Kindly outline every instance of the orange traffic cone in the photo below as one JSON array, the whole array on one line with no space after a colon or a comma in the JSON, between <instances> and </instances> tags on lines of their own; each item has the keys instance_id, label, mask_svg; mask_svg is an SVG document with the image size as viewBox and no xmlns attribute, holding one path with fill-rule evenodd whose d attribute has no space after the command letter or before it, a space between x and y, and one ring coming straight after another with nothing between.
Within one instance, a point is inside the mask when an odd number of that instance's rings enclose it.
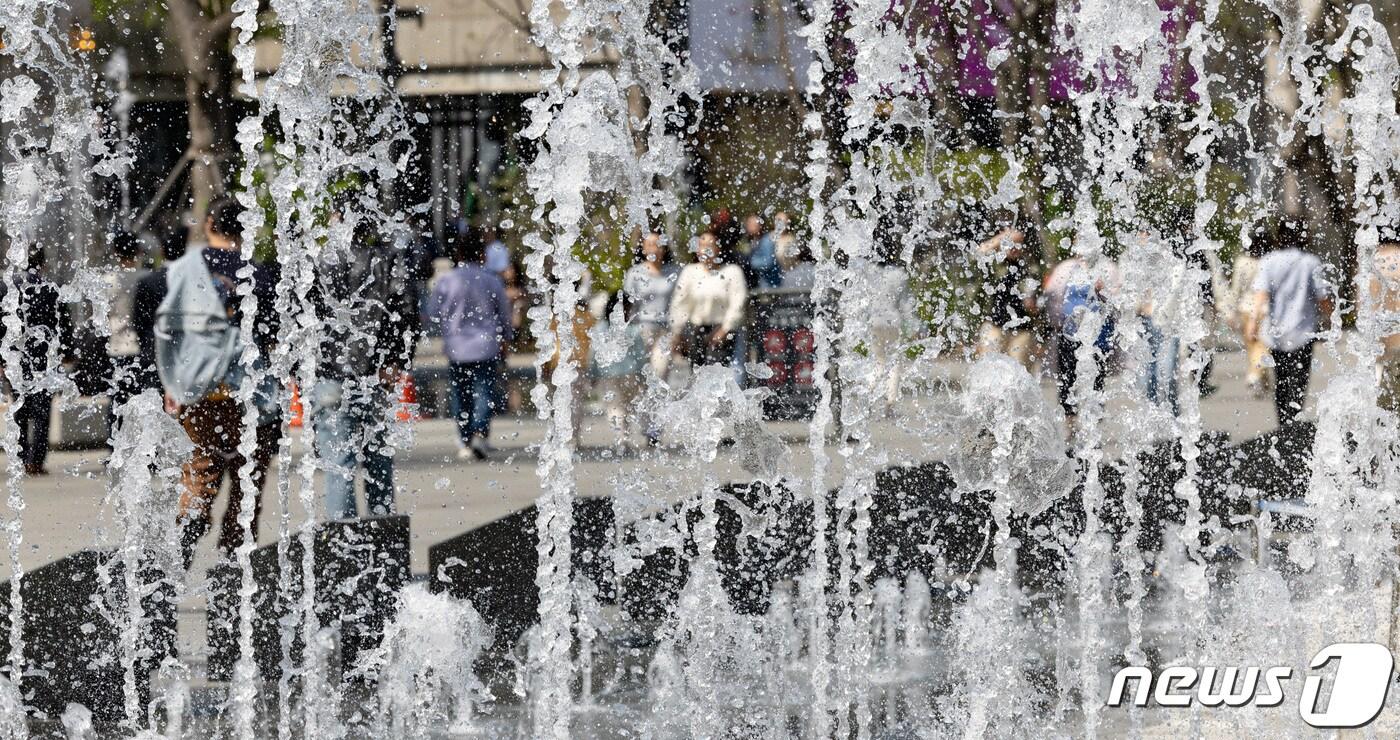
<instances>
[{"instance_id":1,"label":"orange traffic cone","mask_svg":"<svg viewBox=\"0 0 1400 740\"><path fill-rule=\"evenodd\" d=\"M303 405L299 393L299 387L294 381L291 385L291 398L289 406L290 426L295 428L299 428L303 426Z\"/></svg>"},{"instance_id":2,"label":"orange traffic cone","mask_svg":"<svg viewBox=\"0 0 1400 740\"><path fill-rule=\"evenodd\" d=\"M400 394L396 418L400 421L406 422L419 420L417 390L412 376L408 371L401 374L399 382Z\"/></svg>"}]
</instances>

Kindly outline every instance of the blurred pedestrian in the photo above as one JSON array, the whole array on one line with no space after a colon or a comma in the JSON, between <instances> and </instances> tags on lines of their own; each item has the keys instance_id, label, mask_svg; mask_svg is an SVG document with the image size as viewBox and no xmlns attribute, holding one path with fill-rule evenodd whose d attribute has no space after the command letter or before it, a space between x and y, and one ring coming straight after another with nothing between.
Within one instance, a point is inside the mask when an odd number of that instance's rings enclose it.
<instances>
[{"instance_id":1,"label":"blurred pedestrian","mask_svg":"<svg viewBox=\"0 0 1400 740\"><path fill-rule=\"evenodd\" d=\"M723 264L717 235L707 230L698 237L696 251L696 262L688 265L680 272L669 310L669 321L673 349L688 358L694 366L711 365L731 365L733 358L735 333L743 320L747 293L746 283L741 269L734 264Z\"/></svg>"},{"instance_id":2,"label":"blurred pedestrian","mask_svg":"<svg viewBox=\"0 0 1400 740\"><path fill-rule=\"evenodd\" d=\"M492 226L488 226L483 230L482 239L485 244L485 263L486 269L500 276L504 279L506 271L510 269L512 262L510 250L501 238L496 228Z\"/></svg>"},{"instance_id":3,"label":"blurred pedestrian","mask_svg":"<svg viewBox=\"0 0 1400 740\"><path fill-rule=\"evenodd\" d=\"M751 213L744 218L742 235L735 249L733 260L744 271L747 287L751 290L757 287L759 278L753 259L764 239L763 220L757 213Z\"/></svg>"},{"instance_id":4,"label":"blurred pedestrian","mask_svg":"<svg viewBox=\"0 0 1400 740\"><path fill-rule=\"evenodd\" d=\"M1230 326L1241 334L1245 351L1245 381L1248 389L1254 397L1263 398L1272 380L1271 374L1263 361L1268 350L1261 337L1243 338L1245 328L1254 309L1254 294L1253 285L1259 269L1260 257L1270 250L1273 236L1267 228L1257 227L1234 260L1224 302Z\"/></svg>"},{"instance_id":5,"label":"blurred pedestrian","mask_svg":"<svg viewBox=\"0 0 1400 740\"><path fill-rule=\"evenodd\" d=\"M73 356L74 329L68 309L61 301L58 289L47 277L46 254L42 247L34 247L29 252L28 267L15 278L19 297L17 318L23 328L22 335L14 341L19 355L18 382L11 386L11 402L16 405L14 419L19 431L19 457L27 476L47 475L46 462L49 449L53 400L54 393L43 378ZM8 330L0 321L0 340ZM0 297L5 286L0 283Z\"/></svg>"},{"instance_id":6,"label":"blurred pedestrian","mask_svg":"<svg viewBox=\"0 0 1400 740\"><path fill-rule=\"evenodd\" d=\"M1147 286L1138 310L1148 347L1146 362L1142 370L1140 384L1149 403L1166 407L1174 417L1179 413L1179 387L1177 373L1182 347L1179 330L1186 320L1186 312L1192 309L1191 300L1195 295L1194 279L1179 242L1174 242L1169 247L1160 243L1150 243L1150 249L1166 251L1170 256L1157 266L1155 280Z\"/></svg>"},{"instance_id":7,"label":"blurred pedestrian","mask_svg":"<svg viewBox=\"0 0 1400 740\"><path fill-rule=\"evenodd\" d=\"M321 344L322 369L307 400L317 453L325 468L326 513L329 520L355 519L359 514L354 489L357 469L363 465L366 512L371 516L385 516L394 513L394 451L389 435L400 383L411 365L419 329L417 283L410 242L392 240L370 215L358 214L348 229L348 242L329 249L317 273L310 297L324 328Z\"/></svg>"},{"instance_id":8,"label":"blurred pedestrian","mask_svg":"<svg viewBox=\"0 0 1400 740\"><path fill-rule=\"evenodd\" d=\"M1107 300L1116 286L1116 267L1106 258L1100 260L1097 271L1091 270L1087 262L1077 255L1061 261L1046 277L1042 291L1042 304L1055 341L1054 364L1058 399L1072 435L1076 430L1077 417L1084 401L1077 389L1081 372L1087 370L1091 375L1090 385L1094 392L1103 392L1116 325Z\"/></svg>"},{"instance_id":9,"label":"blurred pedestrian","mask_svg":"<svg viewBox=\"0 0 1400 740\"><path fill-rule=\"evenodd\" d=\"M741 226L728 208L722 206L711 215L707 230L715 236L720 252L721 258L732 260L738 251L743 235Z\"/></svg>"},{"instance_id":10,"label":"blurred pedestrian","mask_svg":"<svg viewBox=\"0 0 1400 740\"><path fill-rule=\"evenodd\" d=\"M1261 339L1269 349L1273 359L1275 374L1274 405L1280 426L1292 423L1303 409L1308 391L1314 348L1323 316L1330 314L1332 306L1332 290L1324 274L1324 267L1319 258L1302 250L1299 246L1308 238L1302 225L1288 222L1281 229L1279 242L1261 260L1253 286L1254 303L1246 328L1246 341Z\"/></svg>"},{"instance_id":11,"label":"blurred pedestrian","mask_svg":"<svg viewBox=\"0 0 1400 740\"><path fill-rule=\"evenodd\" d=\"M636 306L622 290L611 296L599 326L616 339L620 333L621 347L613 347L605 354L601 348L595 355L594 374L598 380L598 388L613 439L613 448L623 455L631 450L636 428L641 425L642 413L634 407L636 398L645 383L643 372L647 364L645 345L642 336L640 323L635 320ZM610 326L620 315L623 319L620 327ZM621 313L615 310L619 305L623 306Z\"/></svg>"},{"instance_id":12,"label":"blurred pedestrian","mask_svg":"<svg viewBox=\"0 0 1400 740\"><path fill-rule=\"evenodd\" d=\"M516 342L520 340L521 332L526 328L526 321L530 300L529 294L523 276L524 271L518 262L513 262L502 275L507 297L512 307L510 322Z\"/></svg>"},{"instance_id":13,"label":"blurred pedestrian","mask_svg":"<svg viewBox=\"0 0 1400 740\"><path fill-rule=\"evenodd\" d=\"M493 449L489 441L492 416L496 410L496 383L504 350L513 337L510 301L501 277L485 268L485 246L480 240L470 239L456 242L454 269L439 278L433 289L426 313L429 320L439 325L450 369L450 379L455 400L460 459L484 460Z\"/></svg>"},{"instance_id":14,"label":"blurred pedestrian","mask_svg":"<svg viewBox=\"0 0 1400 740\"><path fill-rule=\"evenodd\" d=\"M751 287L759 289L776 288L782 284L782 274L777 255L777 247L779 240L789 233L789 218L786 212L778 212L774 217L773 229L759 238L748 258L750 269L755 278Z\"/></svg>"},{"instance_id":15,"label":"blurred pedestrian","mask_svg":"<svg viewBox=\"0 0 1400 740\"><path fill-rule=\"evenodd\" d=\"M997 263L990 286L990 310L980 327L976 353L979 358L994 353L1005 354L1029 370L1033 337L1031 317L1034 307L1036 280L1029 265L1028 258L1032 250L1027 240L1034 237L1034 231L1027 233L1013 227L1006 227L978 247L979 253L993 259Z\"/></svg>"},{"instance_id":16,"label":"blurred pedestrian","mask_svg":"<svg viewBox=\"0 0 1400 740\"><path fill-rule=\"evenodd\" d=\"M137 329L133 322L135 297L139 283L152 271L140 265L141 243L135 235L125 231L119 231L112 235L110 245L116 264L114 269L103 276L108 300L108 326L107 349L111 371L111 403L108 410L109 426L116 423L115 409L143 389L140 361L141 345Z\"/></svg>"},{"instance_id":17,"label":"blurred pedestrian","mask_svg":"<svg viewBox=\"0 0 1400 740\"><path fill-rule=\"evenodd\" d=\"M244 529L239 520L243 502L238 473L246 461L239 447L244 433L244 406L237 397L245 379L240 285L247 285L266 309L258 312L253 337L256 350L253 370L265 367L278 330L278 315L273 309L277 277L272 265L251 264L241 255L241 206L230 198L212 204L204 227L207 245L191 251L171 264L166 274L166 293L155 314L156 364L170 404L195 447L183 471L184 490L179 507L185 568L192 564L195 546L211 526L211 509L226 480L230 483L229 500L223 515L218 547L227 558L243 543ZM256 534L261 505L260 494L282 430L275 379L265 376L254 392L253 403L258 412L252 460L253 508L250 529Z\"/></svg>"},{"instance_id":18,"label":"blurred pedestrian","mask_svg":"<svg viewBox=\"0 0 1400 740\"><path fill-rule=\"evenodd\" d=\"M886 243L879 247L879 262L869 264L870 273L866 284L870 286L872 294L867 317L870 338L869 357L877 366L876 377L880 382L885 415L892 417L900 396L900 386L904 367L908 361L905 351L905 339L914 315L914 297L909 285L908 273L899 259L898 245Z\"/></svg>"},{"instance_id":19,"label":"blurred pedestrian","mask_svg":"<svg viewBox=\"0 0 1400 740\"><path fill-rule=\"evenodd\" d=\"M543 364L540 377L548 384L554 403L561 403L558 394L562 363L574 371L570 386L569 415L572 422L570 444L576 443L583 426L584 401L589 391L590 363L592 356L592 336L598 318L589 306L595 296L591 271L585 268L577 280L574 303L568 316L568 337L573 341L567 356L562 352L565 334L560 329L557 316L552 317L549 329L553 342L553 353ZM551 291L557 298L561 278L554 272L552 264L547 260L545 272L555 290Z\"/></svg>"},{"instance_id":20,"label":"blurred pedestrian","mask_svg":"<svg viewBox=\"0 0 1400 740\"><path fill-rule=\"evenodd\" d=\"M1400 415L1400 229L1394 229L1386 241L1379 246L1374 258L1374 274L1368 282L1368 288L1381 319L1380 324L1384 333L1381 338L1382 352L1377 368L1380 382L1379 402L1382 408Z\"/></svg>"},{"instance_id":21,"label":"blurred pedestrian","mask_svg":"<svg viewBox=\"0 0 1400 740\"><path fill-rule=\"evenodd\" d=\"M669 258L669 250L658 233L649 233L642 240L636 262L624 276L622 292L631 311L629 325L636 325L642 350L652 373L664 381L670 366L670 345L666 340L670 303L681 271ZM647 420L646 435L649 443L655 445L659 440L659 430Z\"/></svg>"}]
</instances>

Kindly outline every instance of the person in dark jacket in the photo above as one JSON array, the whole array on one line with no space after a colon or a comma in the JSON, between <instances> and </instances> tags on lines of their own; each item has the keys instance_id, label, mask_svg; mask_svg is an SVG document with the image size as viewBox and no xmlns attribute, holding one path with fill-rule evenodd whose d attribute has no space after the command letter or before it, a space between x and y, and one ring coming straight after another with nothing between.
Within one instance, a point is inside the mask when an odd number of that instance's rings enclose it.
<instances>
[{"instance_id":1,"label":"person in dark jacket","mask_svg":"<svg viewBox=\"0 0 1400 740\"><path fill-rule=\"evenodd\" d=\"M387 435L400 379L410 366L420 327L418 292L413 252L406 234L397 239L384 233L369 215L351 215L356 220L348 248L330 250L311 294L325 328L318 381L309 397L316 449L324 466L327 517L332 520L353 519L359 515L355 494L357 468L364 467L366 509L370 517L394 513L394 453Z\"/></svg>"},{"instance_id":2,"label":"person in dark jacket","mask_svg":"<svg viewBox=\"0 0 1400 740\"><path fill-rule=\"evenodd\" d=\"M64 361L72 358L73 328L67 307L61 303L58 290L45 274L45 254L41 247L30 252L28 269L16 277L16 287L19 293L18 318L23 328L23 335L16 340L20 369L18 380L11 374L12 399L16 406L14 417L19 430L19 454L27 476L47 475L45 464L48 453L53 395L53 391L39 381ZM0 338L5 328L0 322Z\"/></svg>"},{"instance_id":3,"label":"person in dark jacket","mask_svg":"<svg viewBox=\"0 0 1400 740\"><path fill-rule=\"evenodd\" d=\"M1033 340L1031 320L1037 279L1030 264L1031 255L1039 251L1033 230L1024 231L1008 226L978 246L979 252L999 262L988 282L990 304L988 312L979 330L977 353L978 357L999 353L1009 356L1030 371Z\"/></svg>"}]
</instances>

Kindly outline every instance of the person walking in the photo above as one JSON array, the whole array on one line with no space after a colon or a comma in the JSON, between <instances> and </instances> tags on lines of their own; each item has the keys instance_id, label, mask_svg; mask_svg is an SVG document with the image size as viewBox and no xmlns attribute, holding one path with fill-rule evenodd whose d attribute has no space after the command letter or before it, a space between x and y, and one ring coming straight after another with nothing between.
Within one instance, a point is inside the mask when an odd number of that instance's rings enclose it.
<instances>
[{"instance_id":1,"label":"person walking","mask_svg":"<svg viewBox=\"0 0 1400 740\"><path fill-rule=\"evenodd\" d=\"M914 322L914 297L909 285L909 275L899 259L898 245L883 242L878 249L879 262L866 263L867 284L873 288L876 299L871 302L867 316L870 342L868 357L878 368L875 376L879 381L880 397L884 404L883 415L892 419L899 401L904 367L908 361L904 349L905 336Z\"/></svg>"},{"instance_id":2,"label":"person walking","mask_svg":"<svg viewBox=\"0 0 1400 740\"><path fill-rule=\"evenodd\" d=\"M680 272L668 312L672 346L674 350L688 357L693 365L731 365L734 356L735 334L743 319L747 293L746 283L742 270L736 265L722 263L719 242L714 232L706 231L697 239L696 262L688 265Z\"/></svg>"},{"instance_id":3,"label":"person walking","mask_svg":"<svg viewBox=\"0 0 1400 740\"><path fill-rule=\"evenodd\" d=\"M410 366L420 327L416 278L409 242L397 243L378 229L370 217L361 215L353 226L351 240L340 250L332 250L317 276L311 297L326 330L321 344L322 372L307 400L317 453L324 467L326 512L329 520L355 519L359 516L355 493L356 471L363 466L366 509L369 516L385 516L394 513L394 452L388 439L400 379Z\"/></svg>"},{"instance_id":4,"label":"person walking","mask_svg":"<svg viewBox=\"0 0 1400 740\"><path fill-rule=\"evenodd\" d=\"M244 353L240 285L248 285L263 307L273 307L277 277L272 265L251 264L241 255L241 205L229 198L212 204L204 228L207 245L190 251L170 265L166 273L166 293L157 310L154 330L156 365L170 405L195 447L182 472L184 490L178 506L185 568L192 564L196 545L211 526L211 510L227 479L230 491L217 546L226 559L243 543L244 531L239 521L243 500L238 473L247 461L240 449L244 429L244 406L237 396L249 372L240 359ZM256 534L263 484L282 431L275 379L264 374L251 399L257 411L251 475L254 496L250 530ZM265 366L279 329L276 311L259 311L255 327L253 373Z\"/></svg>"},{"instance_id":5,"label":"person walking","mask_svg":"<svg viewBox=\"0 0 1400 740\"><path fill-rule=\"evenodd\" d=\"M114 429L116 421L115 409L143 389L140 364L141 343L137 330L133 324L136 287L152 271L139 265L140 243L136 236L128 232L119 231L112 237L111 248L117 264L115 270L104 275L108 301L108 326L107 349L111 371L111 402L108 412L109 423Z\"/></svg>"},{"instance_id":6,"label":"person walking","mask_svg":"<svg viewBox=\"0 0 1400 740\"><path fill-rule=\"evenodd\" d=\"M1368 288L1377 310L1382 318L1380 326L1389 328L1390 332L1380 337L1382 353L1377 364L1379 380L1379 405L1390 412L1400 414L1400 242L1396 241L1400 234L1392 232L1391 239L1384 242L1378 247L1373 264L1374 273L1369 282Z\"/></svg>"},{"instance_id":7,"label":"person walking","mask_svg":"<svg viewBox=\"0 0 1400 740\"><path fill-rule=\"evenodd\" d=\"M1272 355L1275 373L1274 404L1280 426L1291 424L1301 412L1305 404L1311 372L1313 352L1322 317L1331 313L1333 292L1325 277L1323 265L1319 258L1298 248L1306 236L1300 227L1288 223L1281 231L1279 244L1261 259L1253 285L1253 306L1245 331L1245 341L1262 340Z\"/></svg>"},{"instance_id":8,"label":"person walking","mask_svg":"<svg viewBox=\"0 0 1400 740\"><path fill-rule=\"evenodd\" d=\"M444 348L450 367L450 381L459 411L456 415L459 444L458 459L484 460L493 449L489 442L490 425L496 404L495 384L505 346L512 340L511 304L501 277L484 266L485 247L478 239L457 242L455 251L456 267L438 279L428 302L426 317L440 327Z\"/></svg>"},{"instance_id":9,"label":"person walking","mask_svg":"<svg viewBox=\"0 0 1400 740\"><path fill-rule=\"evenodd\" d=\"M670 344L666 341L670 304L681 271L669 258L669 252L660 235L654 232L643 237L636 263L624 275L622 290L626 305L631 311L629 325L636 327L641 350L653 375L664 381L670 368ZM654 446L659 443L659 429L647 418L645 432L648 443Z\"/></svg>"},{"instance_id":10,"label":"person walking","mask_svg":"<svg viewBox=\"0 0 1400 740\"><path fill-rule=\"evenodd\" d=\"M1150 404L1168 409L1175 418L1180 412L1178 369L1182 359L1201 354L1204 348L1198 343L1183 340L1181 330L1197 312L1209 323L1214 301L1209 264L1199 253L1190 251L1192 215L1188 209L1177 212L1170 226L1158 238L1143 232L1137 238L1144 240L1147 251L1157 256L1157 261L1149 263L1154 279L1147 287L1137 310L1149 350L1142 370L1141 385ZM1203 374L1209 369L1207 364L1200 370Z\"/></svg>"},{"instance_id":11,"label":"person walking","mask_svg":"<svg viewBox=\"0 0 1400 740\"><path fill-rule=\"evenodd\" d=\"M1245 351L1245 379L1248 390L1256 397L1263 398L1270 383L1270 374L1263 361L1268 349L1261 338L1244 339L1244 330L1254 309L1254 298L1253 283L1258 273L1261 255L1270 251L1272 236L1266 229L1258 228L1250 236L1249 243L1234 259L1224 301L1224 310L1231 312L1228 321L1233 329L1240 332Z\"/></svg>"},{"instance_id":12,"label":"person walking","mask_svg":"<svg viewBox=\"0 0 1400 740\"><path fill-rule=\"evenodd\" d=\"M1000 266L990 284L990 310L980 327L976 354L979 358L994 353L1005 354L1029 370L1033 335L1030 316L1034 299L1036 280L1032 274L1027 259L1032 250L1027 244L1027 234L1013 227L1007 227L980 245L978 251L997 260Z\"/></svg>"},{"instance_id":13,"label":"person walking","mask_svg":"<svg viewBox=\"0 0 1400 740\"><path fill-rule=\"evenodd\" d=\"M62 303L56 286L46 276L46 253L41 246L30 251L27 269L15 278L19 296L17 317L23 329L22 336L15 341L19 355L19 382L11 388L12 402L16 404L14 419L19 431L19 457L27 476L47 475L46 461L48 455L54 392L40 379L73 356L74 330L67 307ZM0 339L8 329L0 321ZM0 283L0 297L4 286Z\"/></svg>"},{"instance_id":14,"label":"person walking","mask_svg":"<svg viewBox=\"0 0 1400 740\"><path fill-rule=\"evenodd\" d=\"M1088 370L1092 373L1091 386L1096 393L1104 389L1116 325L1108 299L1117 288L1118 276L1116 265L1106 258L1099 261L1096 272L1078 255L1062 260L1045 278L1041 293L1042 309L1054 334L1054 372L1058 397L1071 437L1077 432L1077 417L1084 399L1077 397L1075 390L1079 380L1081 349L1088 338ZM1082 332L1080 327L1090 327Z\"/></svg>"}]
</instances>

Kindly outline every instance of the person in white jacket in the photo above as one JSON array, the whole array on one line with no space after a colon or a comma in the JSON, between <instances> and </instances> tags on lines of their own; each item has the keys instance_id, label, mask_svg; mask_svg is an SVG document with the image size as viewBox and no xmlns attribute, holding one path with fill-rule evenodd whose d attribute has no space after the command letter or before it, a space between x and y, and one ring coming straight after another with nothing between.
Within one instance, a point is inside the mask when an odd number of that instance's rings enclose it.
<instances>
[{"instance_id":1,"label":"person in white jacket","mask_svg":"<svg viewBox=\"0 0 1400 740\"><path fill-rule=\"evenodd\" d=\"M707 230L698 237L695 262L686 266L681 272L671 299L669 318L673 350L688 357L694 365L728 365L732 357L736 331L743 320L747 295L747 284L742 270L738 265L722 263L717 237Z\"/></svg>"}]
</instances>

